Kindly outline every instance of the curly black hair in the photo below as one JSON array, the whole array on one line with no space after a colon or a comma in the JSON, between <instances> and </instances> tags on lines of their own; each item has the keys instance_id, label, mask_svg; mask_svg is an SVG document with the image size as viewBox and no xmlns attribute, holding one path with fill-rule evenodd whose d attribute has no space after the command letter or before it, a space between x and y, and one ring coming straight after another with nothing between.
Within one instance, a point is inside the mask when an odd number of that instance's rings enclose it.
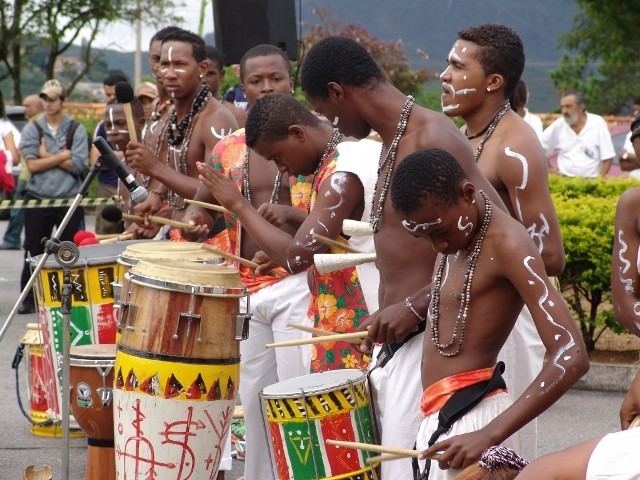
<instances>
[{"instance_id":1,"label":"curly black hair","mask_svg":"<svg viewBox=\"0 0 640 480\"><path fill-rule=\"evenodd\" d=\"M240 62L240 79L243 83L245 73L246 63L249 59L264 56L278 55L283 59L283 63L287 72L291 77L291 61L285 52L280 48L276 46L268 44L262 44L251 48L244 54Z\"/></svg>"},{"instance_id":2,"label":"curly black hair","mask_svg":"<svg viewBox=\"0 0 640 480\"><path fill-rule=\"evenodd\" d=\"M392 178L391 187L391 197L393 208L397 211L405 215L412 213L427 201L442 206L450 206L456 203L460 195L459 185L466 179L465 172L455 158L447 151L437 148L430 148L409 154L397 166Z\"/></svg>"},{"instance_id":3,"label":"curly black hair","mask_svg":"<svg viewBox=\"0 0 640 480\"><path fill-rule=\"evenodd\" d=\"M193 57L198 64L206 59L205 41L200 36L188 30L178 28L165 35L162 41L163 44L171 41L190 44L192 48Z\"/></svg>"},{"instance_id":4,"label":"curly black hair","mask_svg":"<svg viewBox=\"0 0 640 480\"><path fill-rule=\"evenodd\" d=\"M288 135L288 130L291 125L298 125L314 127L322 122L299 102L289 95L275 94L269 94L257 100L249 112L247 117L245 129L246 137L246 145L252 149L258 141L273 142L285 139Z\"/></svg>"},{"instance_id":5,"label":"curly black hair","mask_svg":"<svg viewBox=\"0 0 640 480\"><path fill-rule=\"evenodd\" d=\"M510 27L500 24L483 24L458 31L459 39L474 43L481 47L478 59L487 75L494 73L502 75L505 80L505 96L509 97L515 89L524 69L525 61L525 55L522 41L518 34Z\"/></svg>"},{"instance_id":6,"label":"curly black hair","mask_svg":"<svg viewBox=\"0 0 640 480\"><path fill-rule=\"evenodd\" d=\"M303 91L312 97L327 98L328 94L327 84L331 82L353 86L360 86L375 85L385 79L383 71L368 51L359 43L349 38L336 36L332 36L324 39L312 46L301 68L301 86Z\"/></svg>"}]
</instances>

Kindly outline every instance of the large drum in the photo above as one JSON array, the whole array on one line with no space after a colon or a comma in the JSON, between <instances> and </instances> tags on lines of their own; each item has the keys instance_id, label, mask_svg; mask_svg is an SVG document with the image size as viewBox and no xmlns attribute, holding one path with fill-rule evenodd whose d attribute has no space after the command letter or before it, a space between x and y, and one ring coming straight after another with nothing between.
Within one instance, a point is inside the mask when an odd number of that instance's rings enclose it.
<instances>
[{"instance_id":1,"label":"large drum","mask_svg":"<svg viewBox=\"0 0 640 480\"><path fill-rule=\"evenodd\" d=\"M116 336L116 322L114 316L114 294L112 285L116 272L116 261L122 250L135 241L85 246L79 248L80 257L71 270L71 278L74 288L71 304L70 327L70 346L104 344L114 344ZM47 372L45 381L50 409L56 416L60 415L62 381L61 376L61 369L63 315L61 305L61 298L64 272L54 256L50 256L44 264L34 285L35 298L38 305ZM34 267L40 263L42 256L32 258L30 264Z\"/></svg>"},{"instance_id":2,"label":"large drum","mask_svg":"<svg viewBox=\"0 0 640 480\"><path fill-rule=\"evenodd\" d=\"M237 270L223 266L202 263L140 260L128 273L130 287L120 295L126 306L121 312L122 334L116 355L114 397L114 412L117 479L153 478L157 480L168 479L209 479L215 477L221 458L225 439L232 420L239 380L239 340L247 317L239 312L239 299L247 294Z\"/></svg>"},{"instance_id":3,"label":"large drum","mask_svg":"<svg viewBox=\"0 0 640 480\"><path fill-rule=\"evenodd\" d=\"M72 347L70 351L70 384L71 388L70 407L75 419L86 436L88 441L87 457L85 475L86 480L98 479L111 480L115 479L114 433L112 403L113 377L113 368L115 360L116 346L112 345L88 345Z\"/></svg>"},{"instance_id":4,"label":"large drum","mask_svg":"<svg viewBox=\"0 0 640 480\"><path fill-rule=\"evenodd\" d=\"M327 439L376 444L376 439L366 373L356 369L345 369L312 374L283 381L267 387L260 394L271 451L274 473L278 480L313 480L328 479L370 480L379 478L374 468L365 461L374 454L361 450L325 445Z\"/></svg>"}]
</instances>

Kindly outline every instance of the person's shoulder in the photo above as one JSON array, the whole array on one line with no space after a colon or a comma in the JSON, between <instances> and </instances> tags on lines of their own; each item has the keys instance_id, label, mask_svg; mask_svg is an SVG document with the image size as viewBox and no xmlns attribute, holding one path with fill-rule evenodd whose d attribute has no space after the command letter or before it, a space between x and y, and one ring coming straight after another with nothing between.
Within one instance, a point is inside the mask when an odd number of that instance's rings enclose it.
<instances>
[{"instance_id":1,"label":"person's shoulder","mask_svg":"<svg viewBox=\"0 0 640 480\"><path fill-rule=\"evenodd\" d=\"M634 212L637 208L638 203L640 203L640 187L634 187L625 191L621 194L619 198L618 203L619 208L632 207Z\"/></svg>"}]
</instances>

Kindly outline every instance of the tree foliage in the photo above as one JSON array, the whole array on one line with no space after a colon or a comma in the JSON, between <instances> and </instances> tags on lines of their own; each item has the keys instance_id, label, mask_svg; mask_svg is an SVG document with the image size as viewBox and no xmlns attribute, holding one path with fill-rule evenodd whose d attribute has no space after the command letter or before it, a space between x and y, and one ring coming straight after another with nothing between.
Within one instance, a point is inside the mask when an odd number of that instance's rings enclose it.
<instances>
[{"instance_id":1,"label":"tree foliage","mask_svg":"<svg viewBox=\"0 0 640 480\"><path fill-rule=\"evenodd\" d=\"M600 0L575 0L578 11L569 32L560 38L560 44L573 52L573 56L565 55L559 68L552 72L551 76L556 88L560 91L570 87L583 90L587 98L587 104L590 109L605 114L616 114L627 113L624 108L631 104L631 99L639 93L638 85L640 81L640 51L634 41L637 37L637 27L640 21L640 12L638 2L604 2Z\"/></svg>"},{"instance_id":2,"label":"tree foliage","mask_svg":"<svg viewBox=\"0 0 640 480\"><path fill-rule=\"evenodd\" d=\"M588 350L594 350L596 342L602 333L609 328L618 333L624 331L624 327L615 321L610 303L610 287L611 254L613 246L615 209L619 196L627 189L638 185L638 181L631 179L601 179L591 180L580 178L569 178L550 175L549 185L561 228L565 249L566 264L564 272L559 276L560 290L577 320Z\"/></svg>"},{"instance_id":3,"label":"tree foliage","mask_svg":"<svg viewBox=\"0 0 640 480\"><path fill-rule=\"evenodd\" d=\"M12 97L17 103L22 100L21 82L23 74L29 75L35 72L42 74L47 78L52 78L59 67L59 60L69 49L73 43L78 43L82 37L83 43L80 62L67 72L71 75L66 82L70 90L85 76L97 58L92 52L92 46L99 31L110 23L118 21L131 22L143 17L145 23L153 25L174 21L178 23L181 19L172 13L176 7L183 5L181 1L165 0L84 0L13 0L0 2L0 80L10 79L13 92ZM39 51L43 62L39 64L28 61L33 53L37 56Z\"/></svg>"},{"instance_id":4,"label":"tree foliage","mask_svg":"<svg viewBox=\"0 0 640 480\"><path fill-rule=\"evenodd\" d=\"M408 59L403 49L404 45L401 39L390 42L385 42L371 35L367 29L360 25L355 23L344 25L333 17L329 10L316 6L313 11L319 18L320 24L305 25L309 32L301 39L306 50L321 39L331 35L337 35L351 38L362 44L378 63L387 76L388 80L401 91L408 94L417 94L422 92L424 83L434 75L425 69L414 70L410 67Z\"/></svg>"}]
</instances>

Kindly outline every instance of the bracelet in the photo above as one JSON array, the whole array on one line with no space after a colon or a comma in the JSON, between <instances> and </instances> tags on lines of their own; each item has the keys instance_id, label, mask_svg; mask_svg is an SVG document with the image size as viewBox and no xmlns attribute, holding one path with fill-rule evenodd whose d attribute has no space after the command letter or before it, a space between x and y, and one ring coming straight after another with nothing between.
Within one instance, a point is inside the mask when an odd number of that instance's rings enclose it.
<instances>
[{"instance_id":1,"label":"bracelet","mask_svg":"<svg viewBox=\"0 0 640 480\"><path fill-rule=\"evenodd\" d=\"M165 195L162 191L157 188L156 189L150 190L149 193L158 195L160 197L161 201L164 201L165 199Z\"/></svg>"},{"instance_id":2,"label":"bracelet","mask_svg":"<svg viewBox=\"0 0 640 480\"><path fill-rule=\"evenodd\" d=\"M427 321L427 320L426 316L422 317L415 309L412 305L410 301L410 297L406 297L405 301L405 305L420 321L420 323L423 323Z\"/></svg>"}]
</instances>

